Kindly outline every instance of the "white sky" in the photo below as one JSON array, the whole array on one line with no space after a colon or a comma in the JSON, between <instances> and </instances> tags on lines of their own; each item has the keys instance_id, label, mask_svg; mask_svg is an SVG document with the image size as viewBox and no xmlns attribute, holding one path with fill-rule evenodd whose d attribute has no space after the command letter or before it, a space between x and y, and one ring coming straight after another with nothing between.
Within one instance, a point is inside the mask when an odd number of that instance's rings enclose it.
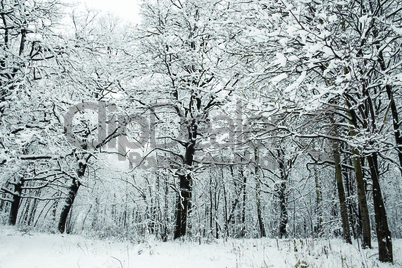
<instances>
[{"instance_id":1,"label":"white sky","mask_svg":"<svg viewBox=\"0 0 402 268\"><path fill-rule=\"evenodd\" d=\"M86 4L90 8L99 9L105 12L109 12L113 14L117 15L123 19L129 21L136 23L140 23L140 16L138 15L139 11L139 0L70 0L69 2L81 2Z\"/></svg>"}]
</instances>

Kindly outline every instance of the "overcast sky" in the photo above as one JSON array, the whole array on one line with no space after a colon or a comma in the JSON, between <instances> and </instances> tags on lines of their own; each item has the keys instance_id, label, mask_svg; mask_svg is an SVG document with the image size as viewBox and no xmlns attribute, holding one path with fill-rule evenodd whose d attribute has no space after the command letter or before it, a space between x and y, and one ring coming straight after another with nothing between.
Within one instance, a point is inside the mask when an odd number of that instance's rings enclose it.
<instances>
[{"instance_id":1,"label":"overcast sky","mask_svg":"<svg viewBox=\"0 0 402 268\"><path fill-rule=\"evenodd\" d=\"M70 2L81 2L85 3L88 7L102 10L106 12L110 12L115 14L124 19L135 23L139 23L139 9L138 0L70 0Z\"/></svg>"}]
</instances>

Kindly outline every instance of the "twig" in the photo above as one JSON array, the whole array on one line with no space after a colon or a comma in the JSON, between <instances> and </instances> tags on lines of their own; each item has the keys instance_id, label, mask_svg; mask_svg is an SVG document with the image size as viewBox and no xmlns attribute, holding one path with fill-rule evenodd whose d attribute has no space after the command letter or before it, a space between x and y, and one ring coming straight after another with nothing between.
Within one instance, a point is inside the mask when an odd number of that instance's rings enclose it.
<instances>
[{"instance_id":1,"label":"twig","mask_svg":"<svg viewBox=\"0 0 402 268\"><path fill-rule=\"evenodd\" d=\"M110 256L116 260L120 263L120 267L123 268L123 265L121 261L115 257L112 256Z\"/></svg>"}]
</instances>

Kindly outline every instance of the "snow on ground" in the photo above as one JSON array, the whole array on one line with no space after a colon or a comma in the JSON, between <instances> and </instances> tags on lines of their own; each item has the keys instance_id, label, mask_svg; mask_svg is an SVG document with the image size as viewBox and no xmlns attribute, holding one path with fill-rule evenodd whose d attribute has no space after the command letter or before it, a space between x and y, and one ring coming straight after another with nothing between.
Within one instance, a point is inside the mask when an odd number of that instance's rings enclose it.
<instances>
[{"instance_id":1,"label":"snow on ground","mask_svg":"<svg viewBox=\"0 0 402 268\"><path fill-rule=\"evenodd\" d=\"M244 239L214 240L208 243L204 241L193 242L189 241L184 242L170 241L165 243L152 239L140 244L133 244L129 242L119 242L111 240L101 240L75 235L45 234L21 231L11 227L0 226L0 268L70 268L74 267L83 268L102 268L179 267L197 267L218 268L231 267L237 268L244 267L293 267L297 268L308 267L328 267L332 268L351 267L402 267L402 239L394 240L394 265L381 263L377 260L378 256L376 247L370 250L359 250L358 244L348 245L337 239L328 240L296 239L279 240L271 239Z\"/></svg>"}]
</instances>

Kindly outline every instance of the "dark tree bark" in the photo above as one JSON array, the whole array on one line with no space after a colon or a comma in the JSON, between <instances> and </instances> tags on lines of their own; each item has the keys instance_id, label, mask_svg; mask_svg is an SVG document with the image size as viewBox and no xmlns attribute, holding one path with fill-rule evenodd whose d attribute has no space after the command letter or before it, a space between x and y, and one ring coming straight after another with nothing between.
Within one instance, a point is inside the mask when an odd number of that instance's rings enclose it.
<instances>
[{"instance_id":1,"label":"dark tree bark","mask_svg":"<svg viewBox=\"0 0 402 268\"><path fill-rule=\"evenodd\" d=\"M261 237L266 237L266 233L262 216L261 203L261 197L260 199L261 188L260 183L257 178L256 185L256 199L257 215L259 227Z\"/></svg>"},{"instance_id":2,"label":"dark tree bark","mask_svg":"<svg viewBox=\"0 0 402 268\"><path fill-rule=\"evenodd\" d=\"M286 184L287 176L285 168L284 159L284 153L282 149L278 149L278 156L279 162L278 160L281 177L281 181L277 193L279 199L280 211L279 233L279 238L287 237L287 230L288 216L286 204L287 203L286 192L285 194L286 188Z\"/></svg>"},{"instance_id":3,"label":"dark tree bark","mask_svg":"<svg viewBox=\"0 0 402 268\"><path fill-rule=\"evenodd\" d=\"M69 190L68 197L66 198L64 207L62 209L59 222L58 225L58 229L60 233L64 233L66 225L67 218L72 206L80 186L80 182L75 179L74 179L71 184Z\"/></svg>"},{"instance_id":4,"label":"dark tree bark","mask_svg":"<svg viewBox=\"0 0 402 268\"><path fill-rule=\"evenodd\" d=\"M191 175L187 174L188 175L179 175L179 193L177 202L176 221L175 229L174 234L174 239L184 236L186 233L188 216L191 206L192 180ZM195 142L197 135L197 126L194 120L188 128L189 141L186 145L185 158L185 164L192 167L195 150Z\"/></svg>"},{"instance_id":5,"label":"dark tree bark","mask_svg":"<svg viewBox=\"0 0 402 268\"><path fill-rule=\"evenodd\" d=\"M174 234L174 239L176 239L185 235L186 234L187 222L188 213L190 208L191 190L191 178L188 174L187 176L179 176L180 184L180 192L178 198L177 205L176 224Z\"/></svg>"},{"instance_id":6,"label":"dark tree bark","mask_svg":"<svg viewBox=\"0 0 402 268\"><path fill-rule=\"evenodd\" d=\"M209 231L212 236L214 235L214 230L215 232L215 236L217 239L219 238L218 225L216 221L214 221L214 213L216 214L218 210L218 205L216 187L217 187L216 183L213 182L213 176L210 172L209 181L209 196L210 202L209 207L206 206L207 211L209 215L207 215L209 218Z\"/></svg>"},{"instance_id":7,"label":"dark tree bark","mask_svg":"<svg viewBox=\"0 0 402 268\"><path fill-rule=\"evenodd\" d=\"M280 215L279 232L279 236L280 238L287 237L287 228L286 228L288 221L288 215L286 205L286 196L285 198L286 183L281 183L280 189L278 195L279 195L280 209Z\"/></svg>"},{"instance_id":8,"label":"dark tree bark","mask_svg":"<svg viewBox=\"0 0 402 268\"><path fill-rule=\"evenodd\" d=\"M39 200L35 199L32 201L31 208L27 221L27 223L29 226L33 225L35 216L37 209L38 205L38 201Z\"/></svg>"},{"instance_id":9,"label":"dark tree bark","mask_svg":"<svg viewBox=\"0 0 402 268\"><path fill-rule=\"evenodd\" d=\"M231 235L230 234L229 229L229 224L234 224L235 222L235 217L236 209L238 206L240 202L240 200L239 198L241 193L241 189L239 189L239 184L238 186L237 178L235 178L233 167L234 166L230 166L231 175L233 179L234 186L235 192L235 197L231 204L232 206L229 215L226 219L226 224L227 236ZM226 216L228 211L226 206ZM225 191L225 197L226 195L226 189Z\"/></svg>"},{"instance_id":10,"label":"dark tree bark","mask_svg":"<svg viewBox=\"0 0 402 268\"><path fill-rule=\"evenodd\" d=\"M385 208L382 196L379 180L378 161L377 156L378 154L376 150L366 156L370 171L373 184L373 199L375 215L376 229L379 251L379 260L383 262L393 262L393 254L391 233L388 226L388 222ZM373 133L377 132L376 120L379 108L375 104L365 84L363 84L362 93L365 98L364 103L364 113L361 113L363 118L363 127ZM398 116L394 100L392 94L392 89L388 84L386 87L388 96L391 100L390 104L394 114L394 130L397 147L399 147L401 140L399 129ZM384 59L382 53L379 56L381 65L381 69L385 68ZM370 141L370 145L374 145L374 140ZM374 36L377 36L377 32L374 30ZM398 149L398 153L400 153L399 148Z\"/></svg>"},{"instance_id":11,"label":"dark tree bark","mask_svg":"<svg viewBox=\"0 0 402 268\"><path fill-rule=\"evenodd\" d=\"M334 140L332 141L333 145L333 149L335 166L335 175L338 192L338 195L340 204L340 208L342 223L343 233L343 237L347 243L352 244L350 233L350 230L348 217L346 200L344 188L343 183L341 165L340 166L341 160L339 150L339 145L338 141ZM335 132L337 132L336 130L336 125L335 128ZM337 133L335 134L337 137Z\"/></svg>"},{"instance_id":12,"label":"dark tree bark","mask_svg":"<svg viewBox=\"0 0 402 268\"><path fill-rule=\"evenodd\" d=\"M246 223L245 225L246 219L246 189L247 177L244 175L243 166L241 166L239 167L240 177L243 179L242 184L242 194L241 192L242 198L242 205L241 224L240 237L245 237L246 233Z\"/></svg>"},{"instance_id":13,"label":"dark tree bark","mask_svg":"<svg viewBox=\"0 0 402 268\"><path fill-rule=\"evenodd\" d=\"M368 247L371 248L371 234L370 221L368 211L367 202L362 171L361 163L360 158L356 149L352 149L353 157L353 163L355 171L356 182L357 186L357 190L359 206L360 215L361 219L362 235L363 236L362 243L362 247L364 248Z\"/></svg>"},{"instance_id":14,"label":"dark tree bark","mask_svg":"<svg viewBox=\"0 0 402 268\"><path fill-rule=\"evenodd\" d=\"M259 151L257 146L256 145L254 150L255 160L255 171L254 169L255 175L255 183L256 199L257 217L259 226L260 234L261 237L266 237L266 234L262 217L261 202L261 187L259 175L259 166L258 168L259 162Z\"/></svg>"},{"instance_id":15,"label":"dark tree bark","mask_svg":"<svg viewBox=\"0 0 402 268\"><path fill-rule=\"evenodd\" d=\"M339 141L335 140L332 140L333 153L334 157L335 169L335 176L337 187L340 207L341 219L342 221L343 237L347 243L352 244L350 233L349 221L348 216L347 207L342 175L341 159L339 149ZM335 137L338 137L338 131L337 127L333 118L331 118L331 122L334 127L333 131Z\"/></svg>"},{"instance_id":16,"label":"dark tree bark","mask_svg":"<svg viewBox=\"0 0 402 268\"><path fill-rule=\"evenodd\" d=\"M77 176L79 178L77 179L73 179L69 189L68 197L66 198L64 208L63 206L58 225L58 229L60 233L64 233L66 225L68 215L71 209L78 191L81 184L78 179L84 176L87 165L86 162L79 161L78 163Z\"/></svg>"},{"instance_id":17,"label":"dark tree bark","mask_svg":"<svg viewBox=\"0 0 402 268\"><path fill-rule=\"evenodd\" d=\"M220 196L220 190L217 190L218 186L218 183L215 179L215 184L214 199L214 210L215 216L214 214L215 222L215 238L218 239L219 239L219 232L220 228L217 218L218 220L218 216L217 216L219 208ZM223 172L222 174L222 182L223 180Z\"/></svg>"},{"instance_id":18,"label":"dark tree bark","mask_svg":"<svg viewBox=\"0 0 402 268\"><path fill-rule=\"evenodd\" d=\"M400 171L402 175L402 137L400 129L400 125L398 111L394 98L393 91L393 87L390 85L386 85L386 90L388 98L390 102L390 107L392 115L395 141L396 145L400 168ZM378 56L378 60L382 71L386 71L387 67L385 63L385 62L382 50L380 50L380 52Z\"/></svg>"},{"instance_id":19,"label":"dark tree bark","mask_svg":"<svg viewBox=\"0 0 402 268\"><path fill-rule=\"evenodd\" d=\"M11 195L13 196L12 199L9 217L9 224L11 225L15 225L17 220L18 213L20 205L22 188L24 182L22 178L14 184L14 193Z\"/></svg>"},{"instance_id":20,"label":"dark tree bark","mask_svg":"<svg viewBox=\"0 0 402 268\"><path fill-rule=\"evenodd\" d=\"M226 189L224 181L222 184L223 189L224 201L224 210L225 224L224 229L225 227L225 234L227 238L229 235L229 221L230 219L228 217L228 201ZM222 182L223 180L223 169L222 171Z\"/></svg>"},{"instance_id":21,"label":"dark tree bark","mask_svg":"<svg viewBox=\"0 0 402 268\"><path fill-rule=\"evenodd\" d=\"M373 183L373 196L375 215L376 229L379 251L379 260L383 262L393 262L393 254L391 233L389 229L388 224L386 212L383 200L379 182L379 178L377 157L377 153L373 153L367 157L368 162L370 168L371 176Z\"/></svg>"},{"instance_id":22,"label":"dark tree bark","mask_svg":"<svg viewBox=\"0 0 402 268\"><path fill-rule=\"evenodd\" d=\"M356 240L361 234L361 229L359 224L357 224L357 219L358 215L356 207L356 203L352 201L351 197L354 196L353 185L354 187L353 182L350 178L350 171L346 169L343 169L343 175L345 179L346 192L345 195L348 201L347 202L348 209L349 213L349 221L352 231L353 236ZM352 163L350 159L346 159L349 166L352 166Z\"/></svg>"},{"instance_id":23,"label":"dark tree bark","mask_svg":"<svg viewBox=\"0 0 402 268\"><path fill-rule=\"evenodd\" d=\"M165 242L167 242L168 236L168 231L169 217L168 213L169 209L169 204L168 200L169 192L169 187L168 178L164 177L164 218L164 222L162 234L162 240Z\"/></svg>"},{"instance_id":24,"label":"dark tree bark","mask_svg":"<svg viewBox=\"0 0 402 268\"><path fill-rule=\"evenodd\" d=\"M362 247L367 249L367 247L371 248L371 233L370 222L367 203L365 187L360 157L359 151L356 148L352 147L352 158L354 169L356 181L358 198L360 215L361 219L362 235ZM350 126L349 130L351 137L356 136L355 126L357 125L355 117L352 110L349 113L350 118L351 118L349 122L351 126Z\"/></svg>"},{"instance_id":25,"label":"dark tree bark","mask_svg":"<svg viewBox=\"0 0 402 268\"><path fill-rule=\"evenodd\" d=\"M323 220L322 207L321 202L322 204L322 198L321 187L319 181L317 171L315 166L314 169L315 184L316 192L316 207L317 223L316 232L318 235L320 237L322 233L322 224Z\"/></svg>"}]
</instances>

